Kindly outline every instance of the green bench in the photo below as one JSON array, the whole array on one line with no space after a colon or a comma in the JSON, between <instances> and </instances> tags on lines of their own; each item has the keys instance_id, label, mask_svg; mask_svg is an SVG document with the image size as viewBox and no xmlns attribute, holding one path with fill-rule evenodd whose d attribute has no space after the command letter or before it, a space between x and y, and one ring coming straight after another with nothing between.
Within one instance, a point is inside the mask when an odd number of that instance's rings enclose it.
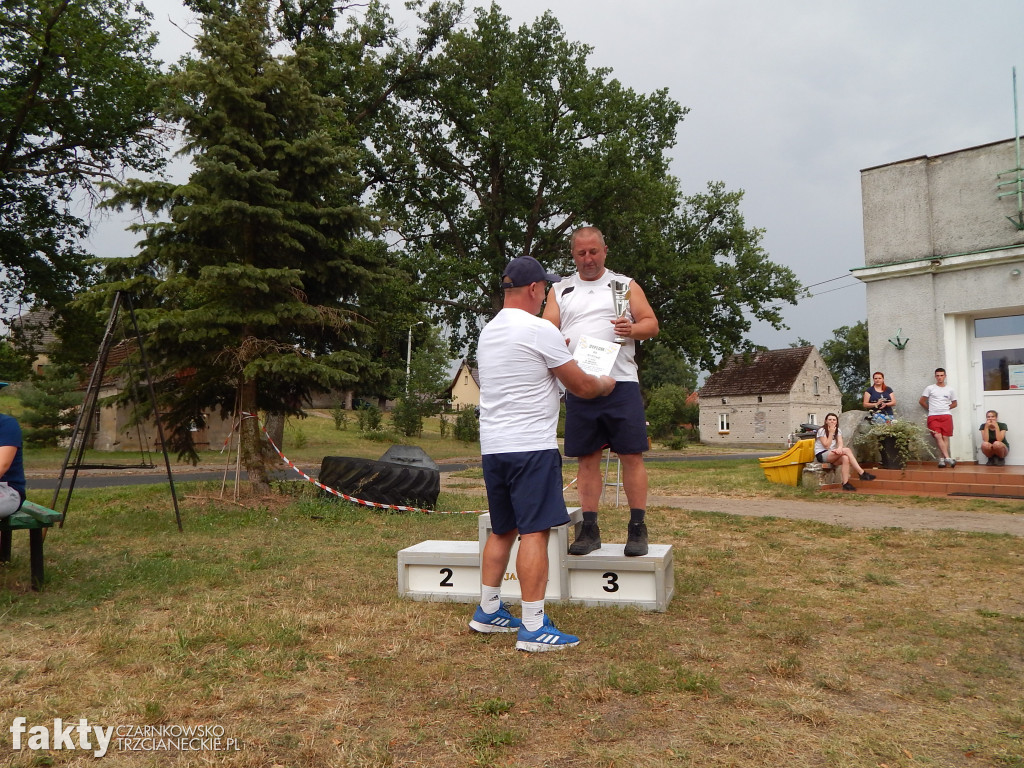
<instances>
[{"instance_id":1,"label":"green bench","mask_svg":"<svg viewBox=\"0 0 1024 768\"><path fill-rule=\"evenodd\" d=\"M0 520L0 562L9 562L11 558L12 532L16 530L28 530L30 539L30 562L32 589L37 590L41 589L44 579L44 568L43 545L45 529L62 520L63 514L26 500L18 512L11 516Z\"/></svg>"}]
</instances>

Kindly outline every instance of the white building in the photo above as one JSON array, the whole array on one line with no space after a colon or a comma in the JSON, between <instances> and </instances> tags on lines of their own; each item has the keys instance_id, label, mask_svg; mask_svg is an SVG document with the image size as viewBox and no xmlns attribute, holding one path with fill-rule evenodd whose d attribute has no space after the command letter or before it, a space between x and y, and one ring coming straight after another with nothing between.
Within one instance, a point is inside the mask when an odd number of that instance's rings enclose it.
<instances>
[{"instance_id":1,"label":"white building","mask_svg":"<svg viewBox=\"0 0 1024 768\"><path fill-rule=\"evenodd\" d=\"M950 453L959 460L979 460L978 430L986 410L994 409L1008 426L1011 451L1006 463L1024 464L1024 192L1024 171L1020 170L1017 142L1008 140L932 157L923 156L861 171L866 265L853 271L866 285L871 370L882 370L897 399L897 415L924 423L926 415L917 402L925 386L934 382L933 369L943 366L958 397Z\"/></svg>"}]
</instances>

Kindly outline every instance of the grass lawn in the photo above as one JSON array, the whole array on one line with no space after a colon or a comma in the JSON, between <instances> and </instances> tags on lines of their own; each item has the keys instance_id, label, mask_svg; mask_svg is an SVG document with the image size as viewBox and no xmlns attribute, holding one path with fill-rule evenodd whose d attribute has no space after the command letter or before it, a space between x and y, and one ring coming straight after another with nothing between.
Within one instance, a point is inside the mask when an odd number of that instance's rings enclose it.
<instances>
[{"instance_id":1,"label":"grass lawn","mask_svg":"<svg viewBox=\"0 0 1024 768\"><path fill-rule=\"evenodd\" d=\"M319 499L307 488L241 504L219 500L215 486L183 485L184 535L176 532L166 488L76 491L65 529L51 529L46 544L48 586L38 594L28 589L27 534L17 533L12 565L0 569L0 623L5 641L0 660L0 743L8 766L92 764L86 750L11 751L12 718L24 716L29 727L88 720L91 725L212 726L239 745L237 750L133 752L113 740L103 765L339 766L859 766L1024 766L1024 542L1015 537L942 531L854 530L817 523L697 513L669 508L650 509L651 541L675 546L675 596L666 613L551 604L558 625L583 639L575 650L533 655L515 652L513 636L480 636L467 629L471 605L404 601L396 593L396 551L427 539L475 539L478 525L473 515L392 514ZM752 461L652 465L652 486L748 495L804 493L764 483ZM439 510L482 509L470 470L464 495L441 494ZM610 527L625 527L622 507L601 512ZM305 448L286 451L290 457L320 440L310 425Z\"/></svg>"}]
</instances>

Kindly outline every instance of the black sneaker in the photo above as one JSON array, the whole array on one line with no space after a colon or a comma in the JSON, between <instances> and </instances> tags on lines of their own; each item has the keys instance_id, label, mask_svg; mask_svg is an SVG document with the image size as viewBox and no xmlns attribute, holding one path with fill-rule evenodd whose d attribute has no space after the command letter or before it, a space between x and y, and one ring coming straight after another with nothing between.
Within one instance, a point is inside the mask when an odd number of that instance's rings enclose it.
<instances>
[{"instance_id":1,"label":"black sneaker","mask_svg":"<svg viewBox=\"0 0 1024 768\"><path fill-rule=\"evenodd\" d=\"M876 476L866 471L861 473L860 478L863 481L868 481L875 480Z\"/></svg>"},{"instance_id":2,"label":"black sneaker","mask_svg":"<svg viewBox=\"0 0 1024 768\"><path fill-rule=\"evenodd\" d=\"M846 491L855 491L856 489L851 483L847 482L842 485L842 489Z\"/></svg>"},{"instance_id":3,"label":"black sneaker","mask_svg":"<svg viewBox=\"0 0 1024 768\"><path fill-rule=\"evenodd\" d=\"M575 541L569 547L568 554L575 555L585 555L600 548L601 546L600 532L597 523L584 521L581 525Z\"/></svg>"},{"instance_id":4,"label":"black sneaker","mask_svg":"<svg viewBox=\"0 0 1024 768\"><path fill-rule=\"evenodd\" d=\"M644 522L637 523L629 523L627 541L624 547L624 555L632 557L646 555L648 552L648 535L647 528Z\"/></svg>"},{"instance_id":5,"label":"black sneaker","mask_svg":"<svg viewBox=\"0 0 1024 768\"><path fill-rule=\"evenodd\" d=\"M989 457L986 463L987 466L997 466L998 464L998 458L993 456L994 457Z\"/></svg>"}]
</instances>

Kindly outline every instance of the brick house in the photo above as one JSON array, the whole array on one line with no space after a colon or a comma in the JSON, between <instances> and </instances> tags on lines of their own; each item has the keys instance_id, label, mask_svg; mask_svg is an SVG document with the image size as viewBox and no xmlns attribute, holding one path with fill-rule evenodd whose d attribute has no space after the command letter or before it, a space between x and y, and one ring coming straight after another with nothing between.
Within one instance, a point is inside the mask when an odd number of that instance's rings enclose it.
<instances>
[{"instance_id":1,"label":"brick house","mask_svg":"<svg viewBox=\"0 0 1024 768\"><path fill-rule=\"evenodd\" d=\"M841 391L814 345L794 348L759 351L748 355L738 354L729 357L717 372L711 375L699 391L700 427L701 442L705 444L784 444L790 434L803 423L822 424L828 412L841 413Z\"/></svg>"}]
</instances>

